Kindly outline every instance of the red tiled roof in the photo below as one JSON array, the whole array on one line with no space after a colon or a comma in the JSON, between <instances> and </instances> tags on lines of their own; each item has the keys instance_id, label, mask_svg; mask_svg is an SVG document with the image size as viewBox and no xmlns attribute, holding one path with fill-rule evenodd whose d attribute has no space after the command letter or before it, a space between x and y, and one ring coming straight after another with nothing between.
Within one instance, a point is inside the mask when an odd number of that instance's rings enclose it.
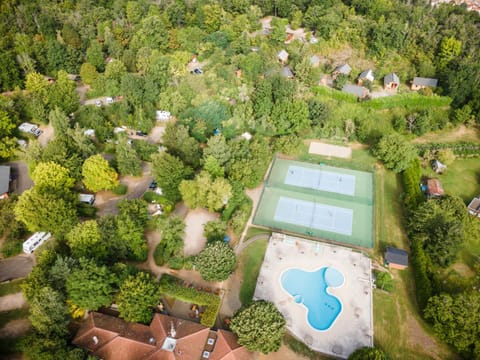
<instances>
[{"instance_id":1,"label":"red tiled roof","mask_svg":"<svg viewBox=\"0 0 480 360\"><path fill-rule=\"evenodd\" d=\"M427 184L428 191L427 189L427 191L429 195L434 196L440 196L444 195L444 191L439 180L437 179L428 179Z\"/></svg>"},{"instance_id":2,"label":"red tiled roof","mask_svg":"<svg viewBox=\"0 0 480 360\"><path fill-rule=\"evenodd\" d=\"M74 344L88 350L94 355L106 360L201 360L204 350L212 350L207 344L208 337L218 337L209 359L220 360L251 360L251 354L236 342L236 336L229 332L220 330L216 333L204 326L193 322L161 314L155 314L150 326L134 323L128 323L121 319L108 315L92 312L89 317L83 324L73 341ZM175 338L175 346L172 352L161 348L167 337ZM175 332L172 337L172 324Z\"/></svg>"},{"instance_id":3,"label":"red tiled roof","mask_svg":"<svg viewBox=\"0 0 480 360\"><path fill-rule=\"evenodd\" d=\"M210 355L209 359L214 360L248 360L252 359L252 355L247 349L242 346L238 344L236 335L228 331L222 330L217 330L217 338L214 350Z\"/></svg>"}]
</instances>

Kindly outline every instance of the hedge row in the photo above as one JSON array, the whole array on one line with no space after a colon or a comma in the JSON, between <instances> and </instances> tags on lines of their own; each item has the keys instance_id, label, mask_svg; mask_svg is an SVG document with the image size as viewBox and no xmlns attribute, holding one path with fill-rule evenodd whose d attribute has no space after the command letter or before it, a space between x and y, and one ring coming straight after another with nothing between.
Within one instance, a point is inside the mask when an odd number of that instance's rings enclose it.
<instances>
[{"instance_id":1,"label":"hedge row","mask_svg":"<svg viewBox=\"0 0 480 360\"><path fill-rule=\"evenodd\" d=\"M428 259L423 249L421 242L417 240L412 240L411 245L412 258L411 262L414 268L414 272L417 302L421 310L423 311L427 304L429 299L433 294L433 290L432 283L428 275Z\"/></svg>"},{"instance_id":2,"label":"hedge row","mask_svg":"<svg viewBox=\"0 0 480 360\"><path fill-rule=\"evenodd\" d=\"M456 157L476 157L480 156L480 144L472 142L458 142L456 143L432 143L417 145L420 155L423 156L427 150L431 151L435 151L443 149L448 149L452 150Z\"/></svg>"},{"instance_id":3,"label":"hedge row","mask_svg":"<svg viewBox=\"0 0 480 360\"><path fill-rule=\"evenodd\" d=\"M419 159L415 158L412 162L411 166L404 170L402 174L402 178L404 187L404 190L406 194L405 200L405 204L408 210L415 210L420 203L424 201L425 197L421 190L420 186L421 176L421 168Z\"/></svg>"},{"instance_id":4,"label":"hedge row","mask_svg":"<svg viewBox=\"0 0 480 360\"><path fill-rule=\"evenodd\" d=\"M179 283L177 279L174 278L163 276L160 282L160 288L161 292L168 296L170 296L179 300L190 303L197 304L201 306L205 306L205 310L201 319L200 323L205 326L210 327L214 326L221 303L220 297L214 294L201 291L194 288L185 287Z\"/></svg>"}]
</instances>

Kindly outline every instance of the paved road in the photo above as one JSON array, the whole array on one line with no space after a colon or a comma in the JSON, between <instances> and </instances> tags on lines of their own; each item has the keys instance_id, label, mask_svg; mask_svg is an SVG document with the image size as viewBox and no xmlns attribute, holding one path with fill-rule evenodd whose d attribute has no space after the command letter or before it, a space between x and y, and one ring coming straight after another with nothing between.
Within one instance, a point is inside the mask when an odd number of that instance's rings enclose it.
<instances>
[{"instance_id":1,"label":"paved road","mask_svg":"<svg viewBox=\"0 0 480 360\"><path fill-rule=\"evenodd\" d=\"M119 212L116 206L121 199L136 199L142 197L144 193L148 190L149 186L153 179L154 178L150 174L149 164L144 162L142 164L143 177L132 177L126 176L121 179L121 183L127 184L128 188L128 192L126 195L113 198L109 200L100 206L97 212L97 216L103 216L107 214L115 214Z\"/></svg>"},{"instance_id":2,"label":"paved road","mask_svg":"<svg viewBox=\"0 0 480 360\"><path fill-rule=\"evenodd\" d=\"M35 263L33 255L22 254L15 257L6 259L0 260L0 282L25 277L30 273Z\"/></svg>"},{"instance_id":3,"label":"paved road","mask_svg":"<svg viewBox=\"0 0 480 360\"><path fill-rule=\"evenodd\" d=\"M14 161L5 164L5 165L11 166L13 172L16 178L12 183L12 191L18 194L22 193L29 188L33 187L33 182L30 177L28 171L28 166L25 162L21 161Z\"/></svg>"}]
</instances>

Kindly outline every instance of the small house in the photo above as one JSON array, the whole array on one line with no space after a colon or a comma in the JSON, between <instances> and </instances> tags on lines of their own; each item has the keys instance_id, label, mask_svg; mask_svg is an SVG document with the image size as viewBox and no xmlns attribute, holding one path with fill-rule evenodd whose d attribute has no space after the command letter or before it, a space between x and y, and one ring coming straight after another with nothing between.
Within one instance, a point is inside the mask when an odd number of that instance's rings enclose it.
<instances>
[{"instance_id":1,"label":"small house","mask_svg":"<svg viewBox=\"0 0 480 360\"><path fill-rule=\"evenodd\" d=\"M479 217L480 217L480 195L478 195L478 196L472 199L467 208L469 213L474 216Z\"/></svg>"},{"instance_id":2,"label":"small house","mask_svg":"<svg viewBox=\"0 0 480 360\"><path fill-rule=\"evenodd\" d=\"M400 84L400 81L398 76L394 73L389 73L391 74L387 74L384 78L384 89L387 90L392 90L396 91L398 88Z\"/></svg>"},{"instance_id":3,"label":"small house","mask_svg":"<svg viewBox=\"0 0 480 360\"><path fill-rule=\"evenodd\" d=\"M348 84L346 84L342 89L343 92L351 94L356 96L360 99L366 99L369 95L369 90L364 87L356 85Z\"/></svg>"},{"instance_id":4,"label":"small house","mask_svg":"<svg viewBox=\"0 0 480 360\"><path fill-rule=\"evenodd\" d=\"M332 73L332 78L334 79L339 75L341 74L347 76L349 75L352 69L348 64L342 64L338 66L337 66Z\"/></svg>"},{"instance_id":5,"label":"small house","mask_svg":"<svg viewBox=\"0 0 480 360\"><path fill-rule=\"evenodd\" d=\"M370 69L363 71L359 76L357 80L358 85L361 86L362 86L364 81L367 80L371 82L375 81L374 80L374 75L372 70Z\"/></svg>"},{"instance_id":6,"label":"small house","mask_svg":"<svg viewBox=\"0 0 480 360\"><path fill-rule=\"evenodd\" d=\"M447 168L447 166L438 160L436 159L432 161L432 169L437 173L442 174Z\"/></svg>"},{"instance_id":7,"label":"small house","mask_svg":"<svg viewBox=\"0 0 480 360\"><path fill-rule=\"evenodd\" d=\"M427 196L430 197L440 197L444 195L444 191L442 186L439 180L437 179L428 179L427 182Z\"/></svg>"},{"instance_id":8,"label":"small house","mask_svg":"<svg viewBox=\"0 0 480 360\"><path fill-rule=\"evenodd\" d=\"M438 81L437 79L431 78L415 77L412 82L411 86L411 90L416 91L427 87L432 88L433 88L437 87Z\"/></svg>"},{"instance_id":9,"label":"small house","mask_svg":"<svg viewBox=\"0 0 480 360\"><path fill-rule=\"evenodd\" d=\"M391 247L387 247L386 249L385 256L385 265L389 267L391 269L397 269L402 270L408 267L408 253L404 250Z\"/></svg>"},{"instance_id":10,"label":"small house","mask_svg":"<svg viewBox=\"0 0 480 360\"><path fill-rule=\"evenodd\" d=\"M0 166L0 199L3 199L8 198L9 187L10 183L10 170L11 170L9 166Z\"/></svg>"},{"instance_id":11,"label":"small house","mask_svg":"<svg viewBox=\"0 0 480 360\"><path fill-rule=\"evenodd\" d=\"M286 63L288 60L289 55L287 51L283 49L277 54L277 56L281 63Z\"/></svg>"}]
</instances>

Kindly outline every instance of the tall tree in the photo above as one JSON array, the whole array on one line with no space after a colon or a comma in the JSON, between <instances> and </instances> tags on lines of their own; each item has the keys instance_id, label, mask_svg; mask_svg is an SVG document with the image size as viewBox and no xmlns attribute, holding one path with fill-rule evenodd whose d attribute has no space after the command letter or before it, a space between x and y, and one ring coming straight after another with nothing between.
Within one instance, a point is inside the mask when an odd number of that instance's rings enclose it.
<instances>
[{"instance_id":1,"label":"tall tree","mask_svg":"<svg viewBox=\"0 0 480 360\"><path fill-rule=\"evenodd\" d=\"M177 157L164 152L152 155L152 173L158 185L162 190L163 194L171 201L176 202L182 198L178 187L182 180L190 178L193 174L193 169L187 166Z\"/></svg>"},{"instance_id":2,"label":"tall tree","mask_svg":"<svg viewBox=\"0 0 480 360\"><path fill-rule=\"evenodd\" d=\"M171 216L159 224L159 228L162 233L162 238L158 247L158 251L161 252L163 259L167 262L174 258L183 257L183 240L185 225L182 219L177 216Z\"/></svg>"},{"instance_id":3,"label":"tall tree","mask_svg":"<svg viewBox=\"0 0 480 360\"><path fill-rule=\"evenodd\" d=\"M107 252L106 243L102 242L97 222L94 220L89 220L78 224L66 235L67 243L72 251L72 256L78 259L83 257L101 260L105 259Z\"/></svg>"},{"instance_id":4,"label":"tall tree","mask_svg":"<svg viewBox=\"0 0 480 360\"><path fill-rule=\"evenodd\" d=\"M239 344L243 345L251 351L259 351L265 354L276 351L280 348L283 337L286 331L286 323L284 318L273 303L261 300L253 302L249 306L238 311L232 318L230 328L238 337Z\"/></svg>"},{"instance_id":5,"label":"tall tree","mask_svg":"<svg viewBox=\"0 0 480 360\"><path fill-rule=\"evenodd\" d=\"M114 188L118 185L118 175L113 168L111 168L107 161L99 153L86 159L82 167L83 181L86 187L92 191L96 192L100 190L110 190Z\"/></svg>"},{"instance_id":6,"label":"tall tree","mask_svg":"<svg viewBox=\"0 0 480 360\"><path fill-rule=\"evenodd\" d=\"M125 175L137 176L141 175L142 171L141 164L140 160L135 150L132 146L128 141L127 137L121 137L118 141L118 143L115 149L116 155L117 164L120 174Z\"/></svg>"},{"instance_id":7,"label":"tall tree","mask_svg":"<svg viewBox=\"0 0 480 360\"><path fill-rule=\"evenodd\" d=\"M15 207L15 214L18 220L22 221L30 231L48 231L56 235L62 236L70 230L77 222L77 215L74 203L71 201L65 200L49 193L39 193L35 187L24 192L19 198L19 200Z\"/></svg>"},{"instance_id":8,"label":"tall tree","mask_svg":"<svg viewBox=\"0 0 480 360\"><path fill-rule=\"evenodd\" d=\"M66 287L68 299L72 301L78 306L85 309L96 310L103 306L108 306L112 303L118 280L114 274L105 266L98 266L94 261L83 258L80 261L79 267L75 268L66 278Z\"/></svg>"},{"instance_id":9,"label":"tall tree","mask_svg":"<svg viewBox=\"0 0 480 360\"><path fill-rule=\"evenodd\" d=\"M49 287L42 287L30 303L30 314L29 318L33 326L39 333L48 338L62 337L68 334L67 326L69 322L68 317L68 308L65 304L62 295Z\"/></svg>"},{"instance_id":10,"label":"tall tree","mask_svg":"<svg viewBox=\"0 0 480 360\"><path fill-rule=\"evenodd\" d=\"M79 97L76 91L76 86L74 81L70 80L68 76L67 72L62 70L57 73L57 78L55 82L51 85L48 97L49 106L52 108L59 107L64 113L69 114L77 110L79 106Z\"/></svg>"},{"instance_id":11,"label":"tall tree","mask_svg":"<svg viewBox=\"0 0 480 360\"><path fill-rule=\"evenodd\" d=\"M140 322L148 324L152 320L153 308L160 302L159 286L149 273L140 272L133 276L129 276L121 286L117 299L118 309L121 317L129 322Z\"/></svg>"},{"instance_id":12,"label":"tall tree","mask_svg":"<svg viewBox=\"0 0 480 360\"><path fill-rule=\"evenodd\" d=\"M55 194L61 197L65 197L73 186L75 181L71 176L70 178L69 170L53 162L42 162L37 165L32 173L32 179L35 185L36 191L40 193L48 193Z\"/></svg>"},{"instance_id":13,"label":"tall tree","mask_svg":"<svg viewBox=\"0 0 480 360\"><path fill-rule=\"evenodd\" d=\"M165 132L162 138L163 143L171 154L177 156L186 164L195 168L199 166L200 162L200 157L201 155L198 142L194 138L189 135L188 128L182 125L177 126L173 123L168 123L165 129Z\"/></svg>"},{"instance_id":14,"label":"tall tree","mask_svg":"<svg viewBox=\"0 0 480 360\"><path fill-rule=\"evenodd\" d=\"M378 158L384 162L386 168L398 173L406 169L418 155L417 148L397 134L384 135L375 147L373 151Z\"/></svg>"}]
</instances>

